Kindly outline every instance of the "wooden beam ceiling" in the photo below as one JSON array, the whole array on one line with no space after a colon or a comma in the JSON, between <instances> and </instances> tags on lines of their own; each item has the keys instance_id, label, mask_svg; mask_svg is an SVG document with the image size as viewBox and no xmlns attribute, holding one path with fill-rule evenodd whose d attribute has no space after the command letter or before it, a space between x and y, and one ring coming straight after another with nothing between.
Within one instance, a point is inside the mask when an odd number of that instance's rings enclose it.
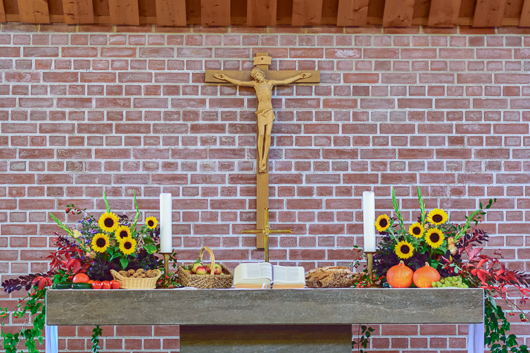
<instances>
[{"instance_id":1,"label":"wooden beam ceiling","mask_svg":"<svg viewBox=\"0 0 530 353\"><path fill-rule=\"evenodd\" d=\"M431 0L431 3L428 20L428 26L433 27L453 27L457 25L458 17L461 4L461 0Z\"/></svg>"},{"instance_id":2,"label":"wooden beam ceiling","mask_svg":"<svg viewBox=\"0 0 530 353\"><path fill-rule=\"evenodd\" d=\"M157 25L164 26L187 26L186 17L186 0L156 0L156 13Z\"/></svg>"},{"instance_id":3,"label":"wooden beam ceiling","mask_svg":"<svg viewBox=\"0 0 530 353\"><path fill-rule=\"evenodd\" d=\"M26 23L50 23L50 18L49 13L48 4L46 0L18 0L18 6L20 18L20 21Z\"/></svg>"},{"instance_id":4,"label":"wooden beam ceiling","mask_svg":"<svg viewBox=\"0 0 530 353\"><path fill-rule=\"evenodd\" d=\"M366 26L368 19L368 10L369 0L339 0L338 6L337 19L337 26Z\"/></svg>"},{"instance_id":5,"label":"wooden beam ceiling","mask_svg":"<svg viewBox=\"0 0 530 353\"><path fill-rule=\"evenodd\" d=\"M277 4L277 0L247 0L247 25L252 26L275 26L276 24Z\"/></svg>"},{"instance_id":6,"label":"wooden beam ceiling","mask_svg":"<svg viewBox=\"0 0 530 353\"><path fill-rule=\"evenodd\" d=\"M63 0L64 22L68 24L89 24L94 22L94 17L93 4L92 0Z\"/></svg>"},{"instance_id":7,"label":"wooden beam ceiling","mask_svg":"<svg viewBox=\"0 0 530 353\"><path fill-rule=\"evenodd\" d=\"M204 26L230 26L231 22L230 11L230 0L201 0L201 24Z\"/></svg>"},{"instance_id":8,"label":"wooden beam ceiling","mask_svg":"<svg viewBox=\"0 0 530 353\"><path fill-rule=\"evenodd\" d=\"M502 21L507 0L477 0L474 17L473 24L474 27L498 27L502 25Z\"/></svg>"},{"instance_id":9,"label":"wooden beam ceiling","mask_svg":"<svg viewBox=\"0 0 530 353\"><path fill-rule=\"evenodd\" d=\"M530 0L0 0L0 23L8 22L86 24L136 25L183 26L197 25L208 26L234 26L245 25L253 27L262 26L319 26L360 27L364 26L405 27L422 25L432 27L453 27L457 26L492 27L511 26L530 27Z\"/></svg>"},{"instance_id":10,"label":"wooden beam ceiling","mask_svg":"<svg viewBox=\"0 0 530 353\"><path fill-rule=\"evenodd\" d=\"M292 21L292 26L317 26L322 24L322 12L323 0L293 0Z\"/></svg>"}]
</instances>

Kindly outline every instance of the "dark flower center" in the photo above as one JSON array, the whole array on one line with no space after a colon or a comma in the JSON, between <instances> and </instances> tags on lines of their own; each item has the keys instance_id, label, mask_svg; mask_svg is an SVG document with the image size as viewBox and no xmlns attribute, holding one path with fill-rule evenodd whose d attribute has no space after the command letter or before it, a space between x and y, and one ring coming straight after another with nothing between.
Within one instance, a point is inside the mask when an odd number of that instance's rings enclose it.
<instances>
[{"instance_id":1,"label":"dark flower center","mask_svg":"<svg viewBox=\"0 0 530 353\"><path fill-rule=\"evenodd\" d=\"M129 237L128 236L128 235L127 231L123 230L121 232L120 230L119 236L121 239Z\"/></svg>"},{"instance_id":2,"label":"dark flower center","mask_svg":"<svg viewBox=\"0 0 530 353\"><path fill-rule=\"evenodd\" d=\"M421 229L418 227L414 227L412 232L413 232L414 235L418 235L421 234Z\"/></svg>"},{"instance_id":3,"label":"dark flower center","mask_svg":"<svg viewBox=\"0 0 530 353\"><path fill-rule=\"evenodd\" d=\"M430 238L433 243L437 243L439 241L440 237L438 233L432 233L430 237Z\"/></svg>"},{"instance_id":4,"label":"dark flower center","mask_svg":"<svg viewBox=\"0 0 530 353\"><path fill-rule=\"evenodd\" d=\"M432 217L433 222L438 223L442 221L443 219L442 215L437 214Z\"/></svg>"},{"instance_id":5,"label":"dark flower center","mask_svg":"<svg viewBox=\"0 0 530 353\"><path fill-rule=\"evenodd\" d=\"M123 246L124 246L124 248L128 250L132 248L132 243L128 242L125 242Z\"/></svg>"},{"instance_id":6,"label":"dark flower center","mask_svg":"<svg viewBox=\"0 0 530 353\"><path fill-rule=\"evenodd\" d=\"M111 218L107 218L104 220L104 224L105 226L110 228L114 226L114 220Z\"/></svg>"},{"instance_id":7,"label":"dark flower center","mask_svg":"<svg viewBox=\"0 0 530 353\"><path fill-rule=\"evenodd\" d=\"M381 219L379 223L380 227L386 227L388 223L387 219L383 218L384 219Z\"/></svg>"},{"instance_id":8,"label":"dark flower center","mask_svg":"<svg viewBox=\"0 0 530 353\"><path fill-rule=\"evenodd\" d=\"M411 250L409 246L407 245L402 245L400 249L403 254L408 254L410 251Z\"/></svg>"},{"instance_id":9,"label":"dark flower center","mask_svg":"<svg viewBox=\"0 0 530 353\"><path fill-rule=\"evenodd\" d=\"M153 227L154 225L154 223L151 219L150 221L149 219L148 224L149 227Z\"/></svg>"},{"instance_id":10,"label":"dark flower center","mask_svg":"<svg viewBox=\"0 0 530 353\"><path fill-rule=\"evenodd\" d=\"M103 238L98 238L96 242L96 245L101 248L105 246L106 244L106 240Z\"/></svg>"}]
</instances>

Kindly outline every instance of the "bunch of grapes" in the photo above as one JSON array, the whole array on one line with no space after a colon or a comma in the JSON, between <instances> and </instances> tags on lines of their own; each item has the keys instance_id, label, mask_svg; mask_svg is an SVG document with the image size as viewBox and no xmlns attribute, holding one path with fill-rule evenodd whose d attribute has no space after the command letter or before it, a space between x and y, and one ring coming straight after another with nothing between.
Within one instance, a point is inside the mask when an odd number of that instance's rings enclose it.
<instances>
[{"instance_id":1,"label":"bunch of grapes","mask_svg":"<svg viewBox=\"0 0 530 353\"><path fill-rule=\"evenodd\" d=\"M454 276L450 277L442 278L438 281L432 283L432 287L436 288L447 287L468 288L468 286L466 283L462 282L462 277L458 276Z\"/></svg>"}]
</instances>

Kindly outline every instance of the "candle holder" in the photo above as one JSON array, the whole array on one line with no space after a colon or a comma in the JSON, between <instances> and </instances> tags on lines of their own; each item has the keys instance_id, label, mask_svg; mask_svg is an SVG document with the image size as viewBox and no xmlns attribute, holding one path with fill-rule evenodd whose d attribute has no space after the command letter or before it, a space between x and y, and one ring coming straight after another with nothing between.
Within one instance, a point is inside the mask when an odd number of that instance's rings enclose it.
<instances>
[{"instance_id":1,"label":"candle holder","mask_svg":"<svg viewBox=\"0 0 530 353\"><path fill-rule=\"evenodd\" d=\"M373 278L373 261L375 252L365 252L367 260L367 264L368 278L370 285L370 287L379 287L374 283Z\"/></svg>"},{"instance_id":2,"label":"candle holder","mask_svg":"<svg viewBox=\"0 0 530 353\"><path fill-rule=\"evenodd\" d=\"M171 254L172 253L160 253L163 255L164 259L164 272L165 276L168 276L169 274L169 258Z\"/></svg>"}]
</instances>

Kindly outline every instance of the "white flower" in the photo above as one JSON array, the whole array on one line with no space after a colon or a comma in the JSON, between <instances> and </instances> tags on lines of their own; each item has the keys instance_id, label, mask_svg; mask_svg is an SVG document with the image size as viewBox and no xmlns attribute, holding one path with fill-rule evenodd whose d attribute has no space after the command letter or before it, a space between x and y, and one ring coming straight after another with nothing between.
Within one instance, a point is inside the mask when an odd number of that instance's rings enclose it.
<instances>
[{"instance_id":1,"label":"white flower","mask_svg":"<svg viewBox=\"0 0 530 353\"><path fill-rule=\"evenodd\" d=\"M76 230L73 231L73 237L77 239L78 238L82 235L80 231L76 229Z\"/></svg>"}]
</instances>

